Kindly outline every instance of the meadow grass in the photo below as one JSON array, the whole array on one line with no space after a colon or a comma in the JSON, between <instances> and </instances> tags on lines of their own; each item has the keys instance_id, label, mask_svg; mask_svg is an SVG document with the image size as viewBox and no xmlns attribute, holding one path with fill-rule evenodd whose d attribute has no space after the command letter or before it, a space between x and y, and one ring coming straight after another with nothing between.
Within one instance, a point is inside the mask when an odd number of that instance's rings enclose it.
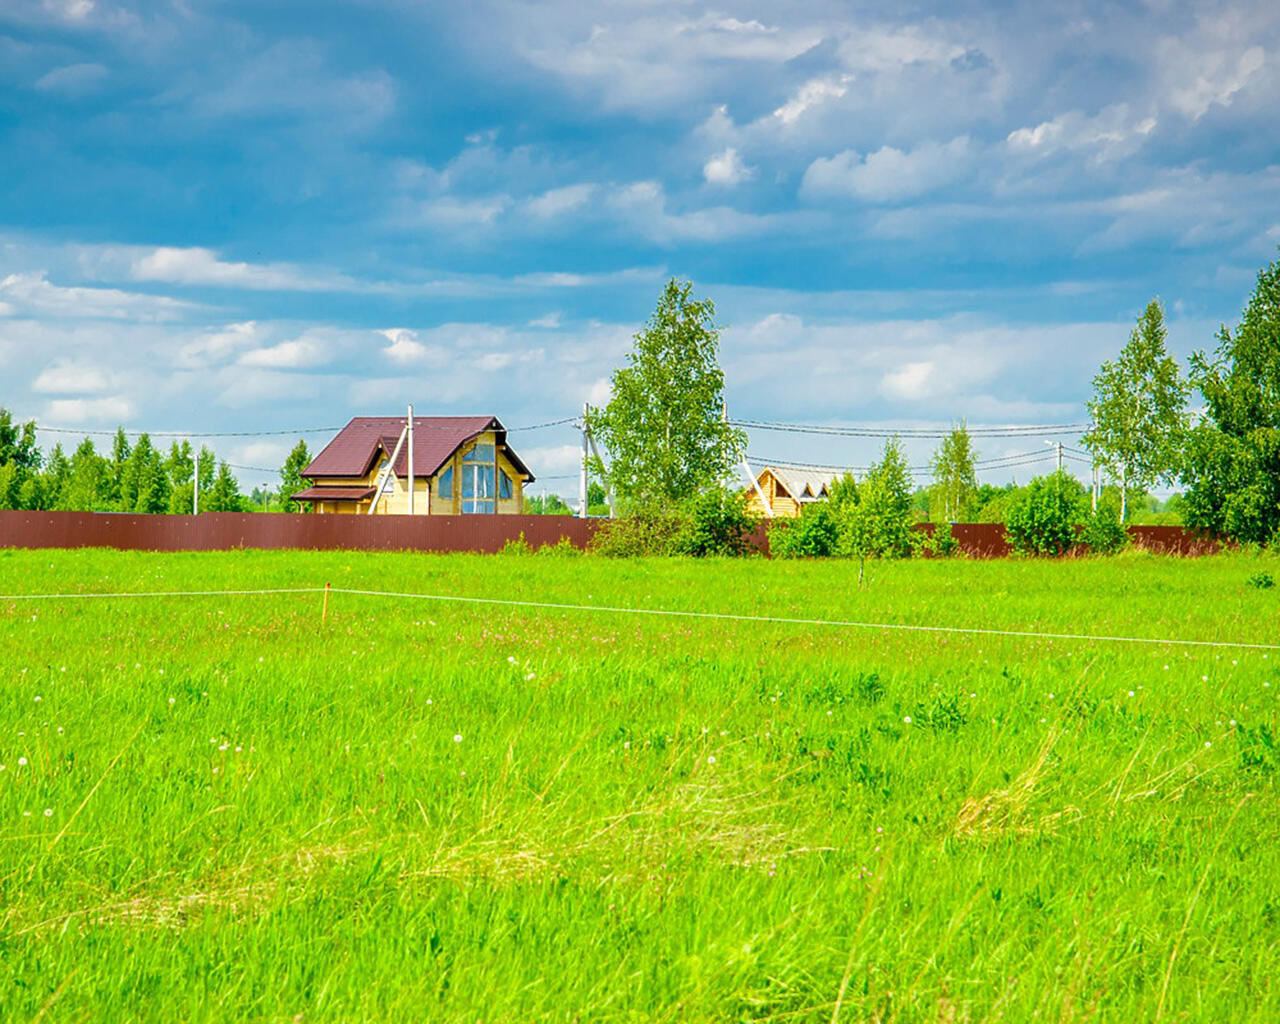
<instances>
[{"instance_id":1,"label":"meadow grass","mask_svg":"<svg viewBox=\"0 0 1280 1024\"><path fill-rule=\"evenodd\" d=\"M0 1017L9 1020L1275 1021L1280 1018L1280 822L1275 773L1280 652L687 619L332 594L323 625L320 594L0 602ZM0 551L0 594L324 586L772 616L1263 643L1279 642L1280 592L1248 585L1259 564L1241 555L1182 561L1134 554L1111 560L875 562L859 590L856 566L839 562L700 561L357 553Z\"/></svg>"}]
</instances>

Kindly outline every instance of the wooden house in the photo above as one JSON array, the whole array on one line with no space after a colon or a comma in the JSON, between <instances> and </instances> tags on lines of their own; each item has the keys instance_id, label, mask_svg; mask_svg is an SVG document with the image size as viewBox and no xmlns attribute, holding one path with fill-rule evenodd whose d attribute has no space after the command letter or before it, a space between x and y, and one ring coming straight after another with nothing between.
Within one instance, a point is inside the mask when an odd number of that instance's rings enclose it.
<instances>
[{"instance_id":1,"label":"wooden house","mask_svg":"<svg viewBox=\"0 0 1280 1024\"><path fill-rule=\"evenodd\" d=\"M754 484L745 490L748 511L753 515L775 518L791 518L799 516L804 505L828 498L831 485L839 478L832 472L772 466L767 466L758 473Z\"/></svg>"},{"instance_id":2,"label":"wooden house","mask_svg":"<svg viewBox=\"0 0 1280 1024\"><path fill-rule=\"evenodd\" d=\"M523 487L536 479L506 442L506 430L495 416L413 417L412 456L400 437L408 421L402 417L354 417L301 473L312 485L292 495L294 500L310 503L315 514L368 514L376 496L375 514L409 514L409 486L414 490L414 515L480 514L519 514L522 510ZM414 480L408 480L411 463Z\"/></svg>"}]
</instances>

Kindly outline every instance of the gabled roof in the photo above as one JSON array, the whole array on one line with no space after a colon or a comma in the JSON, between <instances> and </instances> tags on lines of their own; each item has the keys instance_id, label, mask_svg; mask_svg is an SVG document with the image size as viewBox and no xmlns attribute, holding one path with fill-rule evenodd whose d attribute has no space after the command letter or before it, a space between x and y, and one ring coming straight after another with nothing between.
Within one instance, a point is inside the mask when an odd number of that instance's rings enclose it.
<instances>
[{"instance_id":1,"label":"gabled roof","mask_svg":"<svg viewBox=\"0 0 1280 1024\"><path fill-rule=\"evenodd\" d=\"M816 500L827 496L831 485L838 479L838 474L827 472L786 467L767 466L765 470L773 475L796 502Z\"/></svg>"},{"instance_id":2,"label":"gabled roof","mask_svg":"<svg viewBox=\"0 0 1280 1024\"><path fill-rule=\"evenodd\" d=\"M302 476L312 479L335 477L362 477L367 475L382 451L393 452L405 423L405 416L393 417L355 417L338 433L303 471ZM434 476L459 447L491 428L506 456L528 483L535 478L520 459L506 444L506 431L498 419L491 416L423 417L414 416L414 475L420 479ZM403 447L394 467L396 477L405 478L408 472L408 451Z\"/></svg>"}]
</instances>

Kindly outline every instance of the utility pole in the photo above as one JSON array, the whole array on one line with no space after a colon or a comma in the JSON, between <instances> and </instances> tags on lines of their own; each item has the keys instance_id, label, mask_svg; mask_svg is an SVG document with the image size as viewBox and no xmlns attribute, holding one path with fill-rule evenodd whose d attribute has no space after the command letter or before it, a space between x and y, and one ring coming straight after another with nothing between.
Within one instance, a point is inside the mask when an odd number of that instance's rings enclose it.
<instances>
[{"instance_id":1,"label":"utility pole","mask_svg":"<svg viewBox=\"0 0 1280 1024\"><path fill-rule=\"evenodd\" d=\"M588 406L584 402L581 427L580 500L578 514L579 518L586 519L588 515L588 465L589 437L587 427L587 420Z\"/></svg>"},{"instance_id":2,"label":"utility pole","mask_svg":"<svg viewBox=\"0 0 1280 1024\"><path fill-rule=\"evenodd\" d=\"M1095 463L1092 469L1093 478L1092 483L1092 510L1095 514L1097 510L1100 486L1100 469Z\"/></svg>"},{"instance_id":3,"label":"utility pole","mask_svg":"<svg viewBox=\"0 0 1280 1024\"><path fill-rule=\"evenodd\" d=\"M194 450L193 498L193 515L199 515L200 466L200 449L198 445Z\"/></svg>"},{"instance_id":4,"label":"utility pole","mask_svg":"<svg viewBox=\"0 0 1280 1024\"><path fill-rule=\"evenodd\" d=\"M1063 470L1063 447L1064 449L1063 443L1059 441L1057 444L1057 472L1061 473Z\"/></svg>"},{"instance_id":5,"label":"utility pole","mask_svg":"<svg viewBox=\"0 0 1280 1024\"><path fill-rule=\"evenodd\" d=\"M408 489L408 514L413 515L415 511L415 491L414 468L413 406L409 403L407 417L407 442L408 446L407 457Z\"/></svg>"}]
</instances>

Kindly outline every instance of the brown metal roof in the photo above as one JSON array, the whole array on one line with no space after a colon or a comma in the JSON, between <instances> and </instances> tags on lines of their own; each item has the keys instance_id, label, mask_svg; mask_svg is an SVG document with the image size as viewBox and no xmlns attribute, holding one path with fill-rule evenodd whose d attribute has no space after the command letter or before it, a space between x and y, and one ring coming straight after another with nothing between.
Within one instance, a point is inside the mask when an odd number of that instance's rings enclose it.
<instances>
[{"instance_id":1,"label":"brown metal roof","mask_svg":"<svg viewBox=\"0 0 1280 1024\"><path fill-rule=\"evenodd\" d=\"M375 488L371 487L338 487L312 486L291 495L292 500L305 501L357 501L367 499L373 495Z\"/></svg>"},{"instance_id":2,"label":"brown metal roof","mask_svg":"<svg viewBox=\"0 0 1280 1024\"><path fill-rule=\"evenodd\" d=\"M394 450L406 417L354 417L303 471L303 476L315 480L328 477L362 477L370 471L381 447L389 454ZM414 422L414 475L420 479L434 476L459 447L489 429L493 429L498 443L511 463L524 477L526 482L533 482L534 477L515 453L506 444L506 430L494 416L444 417L415 417ZM404 479L408 472L408 453L403 447L394 467L397 477Z\"/></svg>"}]
</instances>

